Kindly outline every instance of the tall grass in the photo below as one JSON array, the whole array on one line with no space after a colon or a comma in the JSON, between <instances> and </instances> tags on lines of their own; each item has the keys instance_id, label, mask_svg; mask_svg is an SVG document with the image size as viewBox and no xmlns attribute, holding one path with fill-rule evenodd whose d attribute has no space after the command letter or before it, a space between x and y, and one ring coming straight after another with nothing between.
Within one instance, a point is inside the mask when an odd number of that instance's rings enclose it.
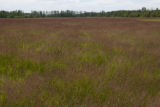
<instances>
[{"instance_id":1,"label":"tall grass","mask_svg":"<svg viewBox=\"0 0 160 107\"><path fill-rule=\"evenodd\" d=\"M160 78L160 58L159 54L160 50L159 44L160 26L158 23L142 22L138 22L137 19L105 18L101 19L101 18L73 18L64 19L58 18L56 19L5 19L0 26L0 106L13 107L54 107L52 106L61 107L73 107L71 106L86 107L94 106L101 107L109 106L118 107L135 107L142 106L155 107L159 105L160 96L160 88L159 84Z\"/></svg>"}]
</instances>

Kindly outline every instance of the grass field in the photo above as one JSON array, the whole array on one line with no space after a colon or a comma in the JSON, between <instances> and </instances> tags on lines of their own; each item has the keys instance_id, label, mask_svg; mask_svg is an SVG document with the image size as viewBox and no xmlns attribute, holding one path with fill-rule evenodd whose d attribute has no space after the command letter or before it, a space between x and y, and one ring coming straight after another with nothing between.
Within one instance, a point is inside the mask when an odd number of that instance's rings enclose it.
<instances>
[{"instance_id":1,"label":"grass field","mask_svg":"<svg viewBox=\"0 0 160 107\"><path fill-rule=\"evenodd\" d=\"M151 18L146 19L142 18L144 19L140 19L140 21L145 21L156 22L160 22L160 19L158 18L153 18L155 19Z\"/></svg>"},{"instance_id":2,"label":"grass field","mask_svg":"<svg viewBox=\"0 0 160 107\"><path fill-rule=\"evenodd\" d=\"M159 22L141 21L135 18L53 18L47 19L0 19L0 107L158 107L160 103L160 26Z\"/></svg>"}]
</instances>

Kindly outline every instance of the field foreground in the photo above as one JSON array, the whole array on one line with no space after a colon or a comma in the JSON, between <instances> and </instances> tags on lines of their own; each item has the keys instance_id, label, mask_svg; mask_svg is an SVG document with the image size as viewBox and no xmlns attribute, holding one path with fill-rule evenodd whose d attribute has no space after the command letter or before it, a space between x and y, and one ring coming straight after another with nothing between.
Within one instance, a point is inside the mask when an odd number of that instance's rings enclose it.
<instances>
[{"instance_id":1,"label":"field foreground","mask_svg":"<svg viewBox=\"0 0 160 107\"><path fill-rule=\"evenodd\" d=\"M143 21L133 18L63 18L52 18L50 19L0 19L0 107L107 107L156 107L160 106L160 28L160 22Z\"/></svg>"}]
</instances>

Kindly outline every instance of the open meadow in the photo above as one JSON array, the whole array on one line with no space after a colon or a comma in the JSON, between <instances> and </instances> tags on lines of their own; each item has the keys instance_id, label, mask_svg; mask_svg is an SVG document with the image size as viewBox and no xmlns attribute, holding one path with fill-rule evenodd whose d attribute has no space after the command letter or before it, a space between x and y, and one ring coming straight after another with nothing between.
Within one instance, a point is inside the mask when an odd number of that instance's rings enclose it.
<instances>
[{"instance_id":1,"label":"open meadow","mask_svg":"<svg viewBox=\"0 0 160 107\"><path fill-rule=\"evenodd\" d=\"M0 19L0 107L156 107L160 106L160 23L159 19L122 18L34 18L30 19L17 18L13 19Z\"/></svg>"}]
</instances>

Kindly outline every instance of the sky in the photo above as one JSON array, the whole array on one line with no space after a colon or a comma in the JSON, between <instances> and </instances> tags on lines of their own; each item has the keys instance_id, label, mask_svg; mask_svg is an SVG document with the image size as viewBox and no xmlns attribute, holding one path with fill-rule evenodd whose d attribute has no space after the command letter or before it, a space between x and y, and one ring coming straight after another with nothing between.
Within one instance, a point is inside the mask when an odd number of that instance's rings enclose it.
<instances>
[{"instance_id":1,"label":"sky","mask_svg":"<svg viewBox=\"0 0 160 107\"><path fill-rule=\"evenodd\" d=\"M38 10L36 11L43 10L47 11L56 10L67 10L84 11L100 11L104 10L105 11L122 10L127 10L140 9L143 7L145 7L149 9L153 9L160 8L160 0L0 0L0 10L6 10L10 11L15 10L22 10L26 12L30 12L32 10Z\"/></svg>"}]
</instances>

